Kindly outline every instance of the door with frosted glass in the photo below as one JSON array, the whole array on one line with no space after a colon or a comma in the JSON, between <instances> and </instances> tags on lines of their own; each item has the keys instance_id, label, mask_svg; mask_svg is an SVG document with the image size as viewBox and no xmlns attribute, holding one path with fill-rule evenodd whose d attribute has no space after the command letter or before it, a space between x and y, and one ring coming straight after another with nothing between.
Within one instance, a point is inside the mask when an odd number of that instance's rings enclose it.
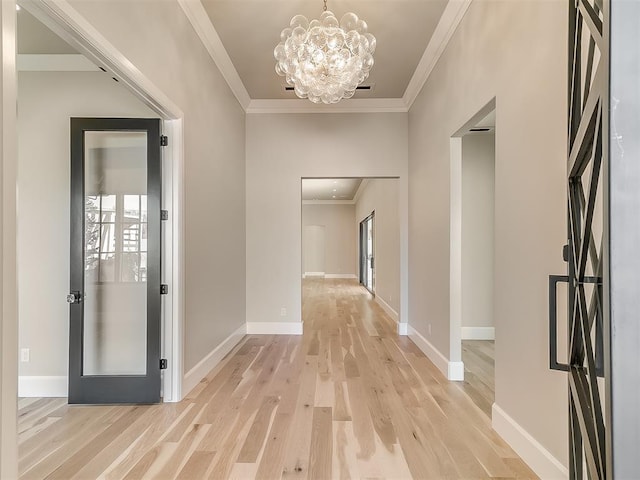
<instances>
[{"instance_id":1,"label":"door with frosted glass","mask_svg":"<svg viewBox=\"0 0 640 480\"><path fill-rule=\"evenodd\" d=\"M67 300L70 304L69 384L69 403L156 403L160 401L160 361L161 289L160 280L161 218L161 154L160 119L71 118L71 234L70 293Z\"/></svg>"}]
</instances>

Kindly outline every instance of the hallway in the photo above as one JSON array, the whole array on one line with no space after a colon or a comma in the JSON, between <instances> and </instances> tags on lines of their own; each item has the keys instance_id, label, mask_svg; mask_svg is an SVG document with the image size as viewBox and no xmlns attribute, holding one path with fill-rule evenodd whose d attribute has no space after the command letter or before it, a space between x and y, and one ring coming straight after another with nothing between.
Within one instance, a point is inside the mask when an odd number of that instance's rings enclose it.
<instances>
[{"instance_id":1,"label":"hallway","mask_svg":"<svg viewBox=\"0 0 640 480\"><path fill-rule=\"evenodd\" d=\"M67 406L61 399L21 399L19 417L21 479L172 478L194 479L207 478L445 478L538 478L492 430L490 421L456 383L448 382L407 337L397 337L395 323L386 316L367 291L354 281L312 279L303 281L303 315L305 319L304 336L248 336L181 403L149 406Z\"/></svg>"}]
</instances>

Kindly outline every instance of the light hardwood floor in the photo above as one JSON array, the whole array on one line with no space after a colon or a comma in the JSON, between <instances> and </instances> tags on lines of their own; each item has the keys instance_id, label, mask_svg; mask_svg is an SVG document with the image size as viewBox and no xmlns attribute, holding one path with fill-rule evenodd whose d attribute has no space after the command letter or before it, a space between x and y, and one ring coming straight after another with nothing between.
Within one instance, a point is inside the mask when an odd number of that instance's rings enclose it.
<instances>
[{"instance_id":1,"label":"light hardwood floor","mask_svg":"<svg viewBox=\"0 0 640 480\"><path fill-rule=\"evenodd\" d=\"M448 381L407 337L397 337L394 325L363 288L350 281L313 279L304 282L303 309L305 321L303 336L247 336L181 403L150 406L67 406L63 399L21 399L19 403L20 454L19 467L23 479L126 479L149 478L167 479L244 478L284 479L405 478L537 478L491 428L489 420L459 385Z\"/></svg>"},{"instance_id":2,"label":"light hardwood floor","mask_svg":"<svg viewBox=\"0 0 640 480\"><path fill-rule=\"evenodd\" d=\"M491 418L492 412L492 405L495 400L495 366L494 341L484 340L464 340L462 343L462 358L465 368L465 379L461 386L465 392L469 395L477 406Z\"/></svg>"}]
</instances>

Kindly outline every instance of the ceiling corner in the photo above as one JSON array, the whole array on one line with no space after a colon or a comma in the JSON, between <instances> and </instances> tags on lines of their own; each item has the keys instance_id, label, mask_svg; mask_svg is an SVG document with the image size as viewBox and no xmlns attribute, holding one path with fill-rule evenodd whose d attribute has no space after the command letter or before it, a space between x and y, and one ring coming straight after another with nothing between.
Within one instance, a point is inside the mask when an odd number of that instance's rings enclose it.
<instances>
[{"instance_id":1,"label":"ceiling corner","mask_svg":"<svg viewBox=\"0 0 640 480\"><path fill-rule=\"evenodd\" d=\"M403 95L403 99L408 109L410 109L432 71L471 4L472 0L449 0L423 55Z\"/></svg>"},{"instance_id":2,"label":"ceiling corner","mask_svg":"<svg viewBox=\"0 0 640 480\"><path fill-rule=\"evenodd\" d=\"M245 112L247 112L251 99L219 36L208 16L200 0L178 0L178 2L211 57L219 69L233 93Z\"/></svg>"}]
</instances>

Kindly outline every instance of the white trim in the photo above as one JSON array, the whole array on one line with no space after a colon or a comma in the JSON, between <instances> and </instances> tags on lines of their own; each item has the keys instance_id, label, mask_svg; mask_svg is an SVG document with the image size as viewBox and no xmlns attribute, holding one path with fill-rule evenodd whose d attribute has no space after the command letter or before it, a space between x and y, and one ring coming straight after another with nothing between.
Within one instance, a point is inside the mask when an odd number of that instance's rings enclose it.
<instances>
[{"instance_id":1,"label":"white trim","mask_svg":"<svg viewBox=\"0 0 640 480\"><path fill-rule=\"evenodd\" d=\"M461 361L448 361L448 371L447 378L452 381L464 381L464 363Z\"/></svg>"},{"instance_id":2,"label":"white trim","mask_svg":"<svg viewBox=\"0 0 640 480\"><path fill-rule=\"evenodd\" d=\"M327 279L357 279L357 276L354 274L345 274L339 273L341 274L326 274L323 276Z\"/></svg>"},{"instance_id":3,"label":"white trim","mask_svg":"<svg viewBox=\"0 0 640 480\"><path fill-rule=\"evenodd\" d=\"M302 113L405 113L409 110L402 98L378 98L356 99L353 98L341 100L339 103L330 105L319 104L315 104L305 99L252 99L249 104L246 110L247 114Z\"/></svg>"},{"instance_id":4,"label":"white trim","mask_svg":"<svg viewBox=\"0 0 640 480\"><path fill-rule=\"evenodd\" d=\"M304 278L309 277L325 277L325 272L305 272L303 275Z\"/></svg>"},{"instance_id":5,"label":"white trim","mask_svg":"<svg viewBox=\"0 0 640 480\"><path fill-rule=\"evenodd\" d=\"M462 340L495 340L495 327L461 327L461 336Z\"/></svg>"},{"instance_id":6,"label":"white trim","mask_svg":"<svg viewBox=\"0 0 640 480\"><path fill-rule=\"evenodd\" d=\"M492 427L513 449L529 466L541 479L549 480L564 479L568 478L568 469L519 424L495 403L492 406Z\"/></svg>"},{"instance_id":7,"label":"white trim","mask_svg":"<svg viewBox=\"0 0 640 480\"><path fill-rule=\"evenodd\" d=\"M461 340L462 314L462 137L450 137L450 246L449 250L450 260L449 290L450 294L449 300L450 306L450 358L456 361L460 361L462 357Z\"/></svg>"},{"instance_id":8,"label":"white trim","mask_svg":"<svg viewBox=\"0 0 640 480\"><path fill-rule=\"evenodd\" d=\"M184 211L184 189L183 112L163 91L158 88L92 25L65 0L23 0L22 6L96 65L102 65L138 98L164 119L164 127L170 138L170 144L164 154L170 161L170 168L164 171L172 178L164 186L168 190L163 200L171 211L169 228L166 232L167 246L165 250L165 278L170 279L170 298L165 298L163 349L170 368L163 373L163 394L167 402L181 401L182 395L183 366L182 361L184 308Z\"/></svg>"},{"instance_id":9,"label":"white trim","mask_svg":"<svg viewBox=\"0 0 640 480\"><path fill-rule=\"evenodd\" d=\"M464 380L464 367L463 362L451 362L435 347L410 325L408 325L408 336L447 378L448 380L455 381L460 381Z\"/></svg>"},{"instance_id":10,"label":"white trim","mask_svg":"<svg viewBox=\"0 0 640 480\"><path fill-rule=\"evenodd\" d=\"M251 100L247 91L220 38L200 0L178 0L178 2L212 59L216 65L243 109L246 112Z\"/></svg>"},{"instance_id":11,"label":"white trim","mask_svg":"<svg viewBox=\"0 0 640 480\"><path fill-rule=\"evenodd\" d=\"M68 393L68 376L18 376L18 397L67 397Z\"/></svg>"},{"instance_id":12,"label":"white trim","mask_svg":"<svg viewBox=\"0 0 640 480\"><path fill-rule=\"evenodd\" d=\"M207 376L209 372L219 364L224 358L244 337L247 332L246 326L242 325L206 356L185 374L183 382L183 390L187 395L201 380Z\"/></svg>"},{"instance_id":13,"label":"white trim","mask_svg":"<svg viewBox=\"0 0 640 480\"><path fill-rule=\"evenodd\" d=\"M17 244L17 147L18 140L16 107L17 99L16 43L16 4L14 0L3 0L0 4L1 45L0 52L1 67L0 90L0 104L2 111L0 134L0 186L0 264L2 279L0 283L0 300L2 311L0 318L0 478L13 479L18 478L17 391L18 381L18 291L17 254L19 246Z\"/></svg>"},{"instance_id":14,"label":"white trim","mask_svg":"<svg viewBox=\"0 0 640 480\"><path fill-rule=\"evenodd\" d=\"M169 295L163 296L163 337L162 342L163 358L167 359L169 367L168 374L163 374L163 402L179 402L182 398L182 385L183 369L181 349L183 336L183 326L181 321L184 317L184 291L179 286L184 284L184 273L181 267L184 263L184 255L182 248L184 241L184 224L183 199L184 195L183 150L183 120L164 120L163 125L163 133L169 137L169 145L163 152L163 208L169 210L169 219L164 230L163 282L170 285Z\"/></svg>"},{"instance_id":15,"label":"white trim","mask_svg":"<svg viewBox=\"0 0 640 480\"><path fill-rule=\"evenodd\" d=\"M83 55L77 54L17 54L17 65L18 71L36 71L41 72L45 71L54 72L90 72L88 71L100 72L101 70Z\"/></svg>"},{"instance_id":16,"label":"white trim","mask_svg":"<svg viewBox=\"0 0 640 480\"><path fill-rule=\"evenodd\" d=\"M353 200L302 200L302 205L354 205L356 202Z\"/></svg>"},{"instance_id":17,"label":"white trim","mask_svg":"<svg viewBox=\"0 0 640 480\"><path fill-rule=\"evenodd\" d=\"M368 185L370 182L370 178L363 178L354 196L353 201L356 205Z\"/></svg>"},{"instance_id":18,"label":"white trim","mask_svg":"<svg viewBox=\"0 0 640 480\"><path fill-rule=\"evenodd\" d=\"M411 107L430 75L468 9L473 0L449 0L418 65L403 95L403 100L408 109Z\"/></svg>"},{"instance_id":19,"label":"white trim","mask_svg":"<svg viewBox=\"0 0 640 480\"><path fill-rule=\"evenodd\" d=\"M398 312L393 309L380 295L376 295L375 298L376 303L378 303L385 312L389 316L396 322L399 322L399 317Z\"/></svg>"},{"instance_id":20,"label":"white trim","mask_svg":"<svg viewBox=\"0 0 640 480\"><path fill-rule=\"evenodd\" d=\"M408 324L406 323L400 323L400 321L397 325L397 334L400 336L406 336L409 334L408 329Z\"/></svg>"},{"instance_id":21,"label":"white trim","mask_svg":"<svg viewBox=\"0 0 640 480\"><path fill-rule=\"evenodd\" d=\"M293 335L303 335L303 322L247 322L246 326L247 330L247 334L259 335L268 334Z\"/></svg>"}]
</instances>

